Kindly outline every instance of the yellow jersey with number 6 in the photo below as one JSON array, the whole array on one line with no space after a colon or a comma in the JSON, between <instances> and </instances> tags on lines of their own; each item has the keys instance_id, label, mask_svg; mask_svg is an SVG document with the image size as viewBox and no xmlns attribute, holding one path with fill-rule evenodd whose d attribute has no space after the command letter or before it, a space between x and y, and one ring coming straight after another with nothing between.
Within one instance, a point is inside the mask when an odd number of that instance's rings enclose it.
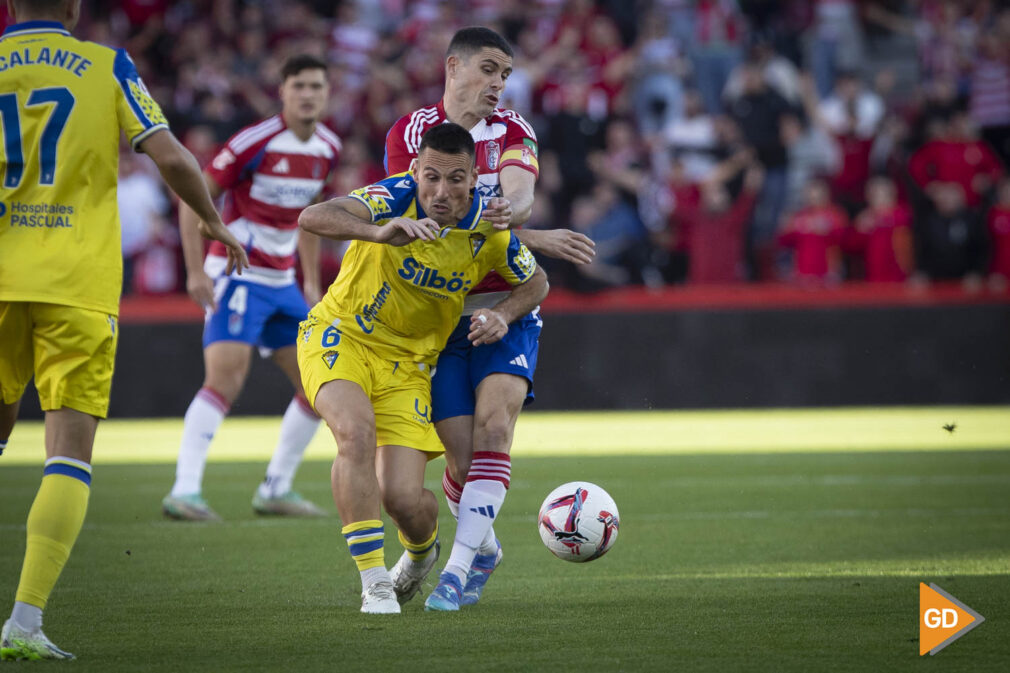
<instances>
[{"instance_id":1,"label":"yellow jersey with number 6","mask_svg":"<svg viewBox=\"0 0 1010 673\"><path fill-rule=\"evenodd\" d=\"M167 127L165 116L145 88L127 52L76 39L58 22L32 21L9 26L0 39L0 129L4 141L0 147L0 301L20 301L62 304L117 314L122 280L121 237L117 206L119 143L122 129L134 148L149 135Z\"/></svg>"}]
</instances>

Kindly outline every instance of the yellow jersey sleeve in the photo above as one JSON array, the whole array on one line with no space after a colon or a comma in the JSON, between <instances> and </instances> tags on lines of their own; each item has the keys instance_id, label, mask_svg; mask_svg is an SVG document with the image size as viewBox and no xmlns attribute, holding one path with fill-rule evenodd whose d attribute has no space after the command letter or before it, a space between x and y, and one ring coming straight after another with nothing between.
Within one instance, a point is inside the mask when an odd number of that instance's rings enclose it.
<instances>
[{"instance_id":1,"label":"yellow jersey sleeve","mask_svg":"<svg viewBox=\"0 0 1010 673\"><path fill-rule=\"evenodd\" d=\"M494 270L502 276L506 282L513 286L520 285L528 281L536 271L537 265L536 259L531 252L517 237L513 231L497 231L490 236L488 242L490 255Z\"/></svg>"},{"instance_id":2,"label":"yellow jersey sleeve","mask_svg":"<svg viewBox=\"0 0 1010 673\"><path fill-rule=\"evenodd\" d=\"M412 207L416 194L416 185L410 173L405 172L391 176L372 184L352 191L348 195L364 204L370 210L372 223L384 224L386 220L401 216L416 217L416 209Z\"/></svg>"},{"instance_id":3,"label":"yellow jersey sleeve","mask_svg":"<svg viewBox=\"0 0 1010 673\"><path fill-rule=\"evenodd\" d=\"M117 84L115 88L117 114L119 125L124 131L133 148L137 149L138 144L158 130L168 128L167 121L159 105L151 96L140 77L132 60L125 50L117 49L114 61L113 72Z\"/></svg>"}]
</instances>

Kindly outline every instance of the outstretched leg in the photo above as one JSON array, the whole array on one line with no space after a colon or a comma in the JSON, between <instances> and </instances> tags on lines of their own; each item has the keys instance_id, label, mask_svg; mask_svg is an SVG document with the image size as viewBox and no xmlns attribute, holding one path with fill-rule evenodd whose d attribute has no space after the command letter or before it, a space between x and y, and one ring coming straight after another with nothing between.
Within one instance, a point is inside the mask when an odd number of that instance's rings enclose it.
<instances>
[{"instance_id":1,"label":"outstretched leg","mask_svg":"<svg viewBox=\"0 0 1010 673\"><path fill-rule=\"evenodd\" d=\"M272 358L290 380L295 390L295 394L282 419L278 442L266 471L265 478L258 488L253 500L253 508L256 513L292 516L324 516L326 512L291 489L306 448L313 438L318 428L320 419L305 397L297 364L296 347L289 346L275 350Z\"/></svg>"},{"instance_id":2,"label":"outstretched leg","mask_svg":"<svg viewBox=\"0 0 1010 673\"><path fill-rule=\"evenodd\" d=\"M473 453L459 497L457 527L453 548L439 582L459 583L461 605L478 601L488 575L500 561L500 547L494 539L493 523L503 505L511 474L510 452L514 427L528 390L528 381L520 376L499 373L489 375L478 385L473 426ZM432 609L444 609L433 605Z\"/></svg>"},{"instance_id":3,"label":"outstretched leg","mask_svg":"<svg viewBox=\"0 0 1010 673\"><path fill-rule=\"evenodd\" d=\"M185 415L183 432L177 464L176 479L171 491L162 501L163 512L169 517L182 520L219 520L219 516L206 504L201 495L203 475L210 445L232 403L241 391L249 370L252 346L242 342L220 341L208 345L204 351L205 369L206 373L203 385L194 398Z\"/></svg>"}]
</instances>

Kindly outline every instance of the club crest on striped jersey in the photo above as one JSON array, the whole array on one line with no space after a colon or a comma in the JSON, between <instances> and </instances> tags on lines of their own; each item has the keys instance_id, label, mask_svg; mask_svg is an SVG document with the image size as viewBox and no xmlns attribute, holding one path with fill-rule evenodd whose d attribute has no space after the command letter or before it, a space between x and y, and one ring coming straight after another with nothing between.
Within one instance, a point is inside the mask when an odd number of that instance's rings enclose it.
<instances>
[{"instance_id":1,"label":"club crest on striped jersey","mask_svg":"<svg viewBox=\"0 0 1010 673\"><path fill-rule=\"evenodd\" d=\"M500 148L497 142L492 140L486 143L486 162L489 169L496 171L500 157Z\"/></svg>"}]
</instances>

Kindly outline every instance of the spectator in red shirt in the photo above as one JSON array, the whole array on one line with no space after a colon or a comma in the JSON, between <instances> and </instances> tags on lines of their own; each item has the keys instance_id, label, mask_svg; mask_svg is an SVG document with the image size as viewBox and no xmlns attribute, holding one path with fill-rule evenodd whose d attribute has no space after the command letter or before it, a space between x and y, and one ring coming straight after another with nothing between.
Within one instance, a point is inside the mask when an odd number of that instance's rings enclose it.
<instances>
[{"instance_id":1,"label":"spectator in red shirt","mask_svg":"<svg viewBox=\"0 0 1010 673\"><path fill-rule=\"evenodd\" d=\"M865 278L869 282L903 282L912 274L914 260L910 210L897 201L897 192L894 182L889 178L881 176L871 179L867 186L867 197L868 207L858 215L852 227L846 231L844 242L846 249L862 256Z\"/></svg>"},{"instance_id":2,"label":"spectator in red shirt","mask_svg":"<svg viewBox=\"0 0 1010 673\"><path fill-rule=\"evenodd\" d=\"M936 183L954 183L962 187L966 206L971 209L979 206L983 198L1003 173L1003 167L996 155L986 143L978 138L976 129L966 111L958 111L951 117L942 136L928 142L911 156L908 172L921 189L936 200L933 187Z\"/></svg>"},{"instance_id":3,"label":"spectator in red shirt","mask_svg":"<svg viewBox=\"0 0 1010 673\"><path fill-rule=\"evenodd\" d=\"M688 253L688 282L710 284L733 283L745 280L744 234L764 175L759 167L748 168L741 194L733 202L723 182L712 181L702 184L700 207L684 214L682 222Z\"/></svg>"},{"instance_id":4,"label":"spectator in red shirt","mask_svg":"<svg viewBox=\"0 0 1010 673\"><path fill-rule=\"evenodd\" d=\"M832 202L827 183L821 179L814 179L808 182L806 189L806 206L791 216L777 238L780 246L795 249L793 279L804 285L821 285L838 282L841 278L841 257L840 246L848 219L844 211Z\"/></svg>"},{"instance_id":5,"label":"spectator in red shirt","mask_svg":"<svg viewBox=\"0 0 1010 673\"><path fill-rule=\"evenodd\" d=\"M989 267L989 283L991 288L996 291L1006 291L1010 283L1010 178L1005 178L999 183L998 194L998 200L988 212L987 223L990 239L991 257Z\"/></svg>"}]
</instances>

